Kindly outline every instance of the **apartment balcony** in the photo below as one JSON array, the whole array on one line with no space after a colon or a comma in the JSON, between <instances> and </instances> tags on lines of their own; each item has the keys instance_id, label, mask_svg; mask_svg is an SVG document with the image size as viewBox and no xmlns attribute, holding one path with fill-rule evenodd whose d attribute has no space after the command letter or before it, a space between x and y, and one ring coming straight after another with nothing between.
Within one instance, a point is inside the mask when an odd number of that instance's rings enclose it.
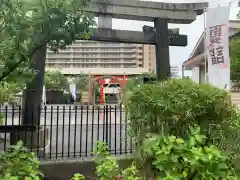
<instances>
[{"instance_id":1,"label":"apartment balcony","mask_svg":"<svg viewBox=\"0 0 240 180\"><path fill-rule=\"evenodd\" d=\"M69 75L84 74L88 74L90 73L92 75L133 75L140 74L144 73L149 72L149 69L145 68L46 68L46 69L51 71L52 70L58 70L63 74Z\"/></svg>"},{"instance_id":2,"label":"apartment balcony","mask_svg":"<svg viewBox=\"0 0 240 180\"><path fill-rule=\"evenodd\" d=\"M55 61L50 60L46 60L46 64L71 64L72 62L73 61L65 60L67 61L63 61L55 60L57 61L53 60Z\"/></svg>"},{"instance_id":3,"label":"apartment balcony","mask_svg":"<svg viewBox=\"0 0 240 180\"><path fill-rule=\"evenodd\" d=\"M136 64L137 62L135 60L131 61L127 61L122 60L118 61L100 61L102 65L103 64L114 64L112 63L117 64Z\"/></svg>"},{"instance_id":4,"label":"apartment balcony","mask_svg":"<svg viewBox=\"0 0 240 180\"><path fill-rule=\"evenodd\" d=\"M69 65L80 64L98 64L101 62L97 61L67 61L63 62L59 61L46 61L46 64L69 64L67 65L71 64Z\"/></svg>"},{"instance_id":5,"label":"apartment balcony","mask_svg":"<svg viewBox=\"0 0 240 180\"><path fill-rule=\"evenodd\" d=\"M56 53L48 49L47 52L47 54L71 54L72 53L72 49L70 48L62 50L58 50L58 52Z\"/></svg>"},{"instance_id":6,"label":"apartment balcony","mask_svg":"<svg viewBox=\"0 0 240 180\"><path fill-rule=\"evenodd\" d=\"M131 58L130 59L134 58L137 59L141 59L142 57L142 56L134 54L129 54L107 55L108 56L101 55L96 55L90 54L86 56L80 55L66 55L68 56L62 55L47 55L46 58L51 60L52 59L65 59L67 60L79 58L77 59L121 59L119 58L123 59L127 59Z\"/></svg>"},{"instance_id":7,"label":"apartment balcony","mask_svg":"<svg viewBox=\"0 0 240 180\"><path fill-rule=\"evenodd\" d=\"M46 58L49 59L71 59L72 57L72 55L66 55L62 54L64 55L60 54L62 55L58 54L56 55L46 55Z\"/></svg>"},{"instance_id":8,"label":"apartment balcony","mask_svg":"<svg viewBox=\"0 0 240 180\"><path fill-rule=\"evenodd\" d=\"M134 65L138 63L135 61L100 61L96 62L95 60L95 62L85 61L81 61L75 62L77 61L72 61L68 62L70 61L62 62L56 61L50 62L52 61L47 61L46 64L68 64L72 65L77 64L124 64L122 65L127 64L131 64L129 65L133 64Z\"/></svg>"},{"instance_id":9,"label":"apartment balcony","mask_svg":"<svg viewBox=\"0 0 240 180\"><path fill-rule=\"evenodd\" d=\"M73 54L84 54L82 53L87 54L96 54L100 53L100 54L104 53L111 54L122 53L126 54L127 53L132 53L130 54L136 53L136 50L134 49L124 50L116 49L116 51L110 50L108 48L108 51L104 50L99 50L97 49L92 51L80 49L77 49L73 51Z\"/></svg>"},{"instance_id":10,"label":"apartment balcony","mask_svg":"<svg viewBox=\"0 0 240 180\"><path fill-rule=\"evenodd\" d=\"M120 56L103 56L97 55L99 56L73 56L72 59L137 59L137 56L135 55L129 56L123 55L125 56L118 55Z\"/></svg>"},{"instance_id":11,"label":"apartment balcony","mask_svg":"<svg viewBox=\"0 0 240 180\"><path fill-rule=\"evenodd\" d=\"M99 48L119 48L123 47L123 46L115 44L110 45L98 44L86 44L82 45L78 44L74 44L70 46L74 49L73 50L76 48L87 48L85 49L90 48L92 49L93 47L94 49Z\"/></svg>"},{"instance_id":12,"label":"apartment balcony","mask_svg":"<svg viewBox=\"0 0 240 180\"><path fill-rule=\"evenodd\" d=\"M103 64L114 64L112 63L117 64L121 64L124 62L117 60L119 61L113 60L108 60L110 61L106 60L108 61L104 60L100 60L100 63Z\"/></svg>"},{"instance_id":13,"label":"apartment balcony","mask_svg":"<svg viewBox=\"0 0 240 180\"><path fill-rule=\"evenodd\" d=\"M101 63L99 62L71 62L71 64L76 65L86 65L91 64L89 65L93 64L94 66L94 64L99 65Z\"/></svg>"},{"instance_id":14,"label":"apartment balcony","mask_svg":"<svg viewBox=\"0 0 240 180\"><path fill-rule=\"evenodd\" d=\"M78 48L88 48L86 49L93 48L104 48L102 49L110 48L108 49L113 48L122 48L133 49L140 48L142 47L138 47L133 45L127 45L111 44L86 44L82 45L78 44L73 44L72 43L71 48L75 49Z\"/></svg>"}]
</instances>

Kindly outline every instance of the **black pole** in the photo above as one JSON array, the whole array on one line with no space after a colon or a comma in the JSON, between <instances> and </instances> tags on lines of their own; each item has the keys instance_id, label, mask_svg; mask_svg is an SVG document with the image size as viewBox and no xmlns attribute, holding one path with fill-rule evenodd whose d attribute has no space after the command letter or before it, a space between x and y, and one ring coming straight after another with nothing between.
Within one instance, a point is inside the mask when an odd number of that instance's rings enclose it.
<instances>
[{"instance_id":1,"label":"black pole","mask_svg":"<svg viewBox=\"0 0 240 180\"><path fill-rule=\"evenodd\" d=\"M156 74L157 80L162 80L166 79L171 76L170 69L169 49L169 39L168 24L168 20L166 19L157 18L154 22L154 24L156 31L156 43L155 47L156 55Z\"/></svg>"}]
</instances>

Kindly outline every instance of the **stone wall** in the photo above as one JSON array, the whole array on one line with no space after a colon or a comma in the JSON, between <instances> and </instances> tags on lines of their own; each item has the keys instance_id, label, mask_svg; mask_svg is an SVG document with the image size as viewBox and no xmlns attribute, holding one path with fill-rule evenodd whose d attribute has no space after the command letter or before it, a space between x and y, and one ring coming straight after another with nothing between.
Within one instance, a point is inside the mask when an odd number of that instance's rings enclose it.
<instances>
[{"instance_id":1,"label":"stone wall","mask_svg":"<svg viewBox=\"0 0 240 180\"><path fill-rule=\"evenodd\" d=\"M40 168L44 175L44 180L70 180L76 172L77 173L83 174L86 178L86 180L91 179L96 179L95 171L96 167L96 165L93 159L77 159L75 160L67 160L57 161L45 162L41 162ZM132 160L131 158L124 156L120 156L122 157L117 157L117 159L119 163L120 168L125 168L129 166L131 164Z\"/></svg>"}]
</instances>

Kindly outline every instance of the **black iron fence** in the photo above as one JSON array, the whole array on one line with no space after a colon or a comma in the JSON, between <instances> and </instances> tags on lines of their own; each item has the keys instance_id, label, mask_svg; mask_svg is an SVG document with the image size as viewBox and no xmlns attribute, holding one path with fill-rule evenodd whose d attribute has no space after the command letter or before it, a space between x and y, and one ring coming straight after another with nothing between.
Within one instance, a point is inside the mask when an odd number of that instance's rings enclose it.
<instances>
[{"instance_id":1,"label":"black iron fence","mask_svg":"<svg viewBox=\"0 0 240 180\"><path fill-rule=\"evenodd\" d=\"M128 136L128 128L125 122L126 118L124 108L120 105L90 106L60 105L62 106L54 105L48 105L38 109L40 118L37 124L30 124L22 124L23 113L21 106L17 106L8 107L10 106L1 107L2 120L2 124L0 128L0 150L3 151L7 149L11 144L15 144L18 140L22 140L29 149L35 152L40 159L48 160L48 159L71 158L81 158L91 156L97 141L102 141L107 142L110 153L114 155L131 153L134 148L133 139Z\"/></svg>"}]
</instances>

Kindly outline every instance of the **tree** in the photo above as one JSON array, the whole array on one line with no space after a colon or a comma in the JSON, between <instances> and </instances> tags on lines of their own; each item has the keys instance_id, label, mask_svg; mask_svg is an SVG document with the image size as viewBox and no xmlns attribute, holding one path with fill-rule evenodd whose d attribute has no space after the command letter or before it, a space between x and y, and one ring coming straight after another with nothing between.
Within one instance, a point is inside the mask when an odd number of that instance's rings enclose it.
<instances>
[{"instance_id":1,"label":"tree","mask_svg":"<svg viewBox=\"0 0 240 180\"><path fill-rule=\"evenodd\" d=\"M148 81L149 84L151 81L155 81L156 77L156 73L153 71L152 71L148 73L144 73L137 76L133 78L127 80L126 82L125 89L131 91L136 87L146 82L143 81Z\"/></svg>"},{"instance_id":2,"label":"tree","mask_svg":"<svg viewBox=\"0 0 240 180\"><path fill-rule=\"evenodd\" d=\"M66 77L58 71L46 71L45 74L44 78L44 82L46 89L57 90L64 90L69 91L69 85L67 77Z\"/></svg>"},{"instance_id":3,"label":"tree","mask_svg":"<svg viewBox=\"0 0 240 180\"><path fill-rule=\"evenodd\" d=\"M83 9L87 7L91 0L49 0L45 1L39 0L0 0L0 62L2 68L0 72L0 84L1 88L9 88L13 86L5 85L10 83L17 84L25 87L28 82L32 80L34 73L30 67L31 60L36 52L40 49L46 47L56 52L60 49L64 48L69 45L79 37L84 37L86 38L91 35L90 27L95 24L93 15L83 11Z\"/></svg>"},{"instance_id":4,"label":"tree","mask_svg":"<svg viewBox=\"0 0 240 180\"><path fill-rule=\"evenodd\" d=\"M74 81L74 82L76 85L76 90L81 92L82 91L88 90L87 89L88 87L87 86L89 83L89 77L87 75L81 74L79 75L78 75Z\"/></svg>"},{"instance_id":5,"label":"tree","mask_svg":"<svg viewBox=\"0 0 240 180\"><path fill-rule=\"evenodd\" d=\"M139 76L135 77L134 77L130 79L126 80L125 88L124 89L128 91L132 91L133 89L141 84L142 84L142 78Z\"/></svg>"},{"instance_id":6,"label":"tree","mask_svg":"<svg viewBox=\"0 0 240 180\"><path fill-rule=\"evenodd\" d=\"M239 81L240 79L240 50L239 52L240 46L240 37L236 36L237 37L233 37L233 40L232 38L229 44L229 50L231 61L231 80Z\"/></svg>"}]
</instances>

